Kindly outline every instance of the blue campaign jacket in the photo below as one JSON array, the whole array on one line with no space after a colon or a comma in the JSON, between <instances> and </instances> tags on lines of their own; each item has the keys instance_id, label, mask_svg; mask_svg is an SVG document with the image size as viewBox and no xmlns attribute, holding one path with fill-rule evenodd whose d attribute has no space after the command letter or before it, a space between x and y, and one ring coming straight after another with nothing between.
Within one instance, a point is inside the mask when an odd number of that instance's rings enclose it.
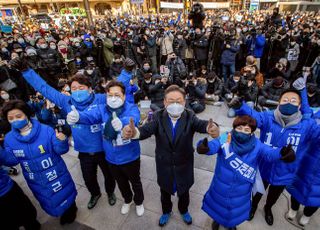
<instances>
[{"instance_id":1,"label":"blue campaign jacket","mask_svg":"<svg viewBox=\"0 0 320 230\"><path fill-rule=\"evenodd\" d=\"M320 166L319 168L320 160L320 136L317 138L313 139L310 143L309 147L302 159L296 172L291 185L287 186L287 191L300 203L305 206L320 207ZM310 108L308 102L307 91L303 90L301 93L302 99L302 110L304 114L311 115L314 119L318 119L319 112L315 114L311 114L314 112ZM317 127L320 129L320 126Z\"/></svg>"},{"instance_id":2,"label":"blue campaign jacket","mask_svg":"<svg viewBox=\"0 0 320 230\"><path fill-rule=\"evenodd\" d=\"M1 163L0 166L0 198L5 195L10 191L13 186L13 182L11 178L9 177L7 172L1 168ZM0 154L3 154L3 150L1 148Z\"/></svg>"},{"instance_id":3,"label":"blue campaign jacket","mask_svg":"<svg viewBox=\"0 0 320 230\"><path fill-rule=\"evenodd\" d=\"M132 162L140 157L140 145L138 140L130 140L130 143L123 145L119 146L115 146L110 140L103 138L103 145L107 161L113 164L117 165L121 165ZM99 105L98 107L89 111L84 112L80 112L80 119L78 123L87 124L94 124L101 123L104 128L105 122L109 121L109 117L113 115L110 113L105 105ZM138 125L140 118L140 112L137 106L134 104L126 102L124 106L123 112L118 116L124 126L130 123L129 122L131 117L134 119L135 125Z\"/></svg>"},{"instance_id":4,"label":"blue campaign jacket","mask_svg":"<svg viewBox=\"0 0 320 230\"><path fill-rule=\"evenodd\" d=\"M305 154L310 140L319 135L320 129L318 129L314 120L309 118L303 118L298 124L284 128L276 121L273 112L257 112L244 103L239 110L235 110L237 115L248 115L256 119L258 128L260 129L260 141L274 148L280 148L290 143L291 143L296 153L296 159L293 163L276 162L272 163L261 160L261 164L259 166L262 178L272 185L289 185L292 181L301 159Z\"/></svg>"},{"instance_id":5,"label":"blue campaign jacket","mask_svg":"<svg viewBox=\"0 0 320 230\"><path fill-rule=\"evenodd\" d=\"M122 82L124 84L126 92L126 101L130 103L134 103L134 94L138 89L139 88L135 85L131 85L130 82L131 78L132 80L132 73L128 72L124 69L123 69L117 79L117 81Z\"/></svg>"},{"instance_id":6,"label":"blue campaign jacket","mask_svg":"<svg viewBox=\"0 0 320 230\"><path fill-rule=\"evenodd\" d=\"M61 156L63 154L67 152L69 148L67 139L63 141L58 140L55 135L55 131L49 126L41 124L36 120L31 120L33 126L30 134L23 136L17 130L13 129L6 135L4 143L5 149L5 153L1 155L1 160L5 165L12 166L20 163L23 174L29 187L43 209L49 214L53 216L61 216L75 201L77 193L73 180Z\"/></svg>"},{"instance_id":7,"label":"blue campaign jacket","mask_svg":"<svg viewBox=\"0 0 320 230\"><path fill-rule=\"evenodd\" d=\"M249 55L252 55L257 58L261 58L263 56L263 52L266 41L266 40L265 36L261 35L257 35L255 38L252 38L246 41L246 42L248 49ZM254 39L255 39L254 49L252 52L251 47L253 40Z\"/></svg>"},{"instance_id":8,"label":"blue campaign jacket","mask_svg":"<svg viewBox=\"0 0 320 230\"><path fill-rule=\"evenodd\" d=\"M235 173L235 169L232 168L225 159L225 150L221 147L221 143L217 138L208 143L209 149L208 155L218 154L216 163L215 172L210 186L204 197L202 208L207 214L217 222L225 227L234 227L240 224L249 218L249 214L251 207L251 197L253 185L242 176ZM241 155L241 158L248 164L255 169L256 169L259 163L259 157L263 158L267 161L277 161L281 158L280 149L273 149L263 144L256 138L256 144L254 149L246 154ZM230 145L230 152L234 151Z\"/></svg>"},{"instance_id":9,"label":"blue campaign jacket","mask_svg":"<svg viewBox=\"0 0 320 230\"><path fill-rule=\"evenodd\" d=\"M37 91L39 92L45 97L62 109L65 114L69 113L71 110L71 105L74 105L78 111L88 111L100 104L106 104L106 94L93 94L85 101L80 103L75 101L71 96L64 95L50 86L32 69L27 69L29 70L23 72L23 76L28 83ZM81 125L77 125L71 126L72 134L74 141L75 146L74 147L76 151L83 152L88 152L92 153L104 151L103 150L101 134L101 124Z\"/></svg>"}]
</instances>

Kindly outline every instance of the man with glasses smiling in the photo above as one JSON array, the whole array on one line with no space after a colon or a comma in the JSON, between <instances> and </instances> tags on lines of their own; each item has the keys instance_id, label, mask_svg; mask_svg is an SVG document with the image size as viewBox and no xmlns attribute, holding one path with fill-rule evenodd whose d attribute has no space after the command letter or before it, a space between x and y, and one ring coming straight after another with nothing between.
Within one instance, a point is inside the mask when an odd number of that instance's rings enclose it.
<instances>
[{"instance_id":1,"label":"man with glasses smiling","mask_svg":"<svg viewBox=\"0 0 320 230\"><path fill-rule=\"evenodd\" d=\"M133 124L126 125L122 131L123 137L127 139L138 139L143 140L153 135L156 137L156 143L155 156L156 162L157 180L160 187L161 195L161 201L163 214L160 218L159 225L163 226L167 224L170 218L172 211L171 195L177 194L179 198L178 204L178 208L184 222L189 225L192 224L192 217L188 211L189 201L189 190L194 182L194 157L193 138L195 132L203 133L207 133L214 138L219 137L219 127L212 120L208 121L198 119L192 110L185 109L186 100L185 99L186 94L184 90L176 85L172 85L166 89L164 99L165 108L154 113L152 121L139 128L135 128Z\"/></svg>"},{"instance_id":2,"label":"man with glasses smiling","mask_svg":"<svg viewBox=\"0 0 320 230\"><path fill-rule=\"evenodd\" d=\"M301 102L300 92L294 89L288 89L282 93L279 100L279 104L275 110L271 112L257 112L244 103L242 103L240 98L234 98L229 104L229 106L235 109L237 115L248 115L256 119L258 128L260 129L260 138L261 142L274 148L281 148L286 145L291 144L296 153L296 159L293 163L285 164L282 162L277 162L271 163L261 159L259 166L262 178L264 182L265 188L269 187L266 203L264 207L266 223L273 226L273 215L271 209L276 202L286 186L291 184L293 177L302 157L305 153L310 140L319 135L320 131L313 120L308 118L304 118L300 112ZM253 198L249 221L252 220L256 211L259 202L263 194L257 193Z\"/></svg>"}]
</instances>

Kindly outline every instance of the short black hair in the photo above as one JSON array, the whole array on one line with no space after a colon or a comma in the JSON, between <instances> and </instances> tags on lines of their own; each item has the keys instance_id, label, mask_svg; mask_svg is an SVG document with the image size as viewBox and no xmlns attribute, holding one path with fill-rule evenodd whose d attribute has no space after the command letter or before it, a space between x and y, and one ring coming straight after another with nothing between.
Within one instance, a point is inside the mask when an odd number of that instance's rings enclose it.
<instances>
[{"instance_id":1,"label":"short black hair","mask_svg":"<svg viewBox=\"0 0 320 230\"><path fill-rule=\"evenodd\" d=\"M124 84L115 80L111 80L107 85L105 89L105 92L109 92L110 90L110 88L115 87L116 87L116 86L121 88L122 93L125 94L125 86L123 85Z\"/></svg>"},{"instance_id":2,"label":"short black hair","mask_svg":"<svg viewBox=\"0 0 320 230\"><path fill-rule=\"evenodd\" d=\"M21 110L28 118L29 120L32 117L33 113L31 109L24 101L20 100L10 100L9 102L5 103L2 109L2 115L4 119L8 120L7 116L10 111L16 109Z\"/></svg>"},{"instance_id":3,"label":"short black hair","mask_svg":"<svg viewBox=\"0 0 320 230\"><path fill-rule=\"evenodd\" d=\"M90 87L92 86L89 78L84 75L80 73L76 73L71 79L69 83L70 86L71 84L71 83L75 81L82 85L86 85L86 86Z\"/></svg>"}]
</instances>

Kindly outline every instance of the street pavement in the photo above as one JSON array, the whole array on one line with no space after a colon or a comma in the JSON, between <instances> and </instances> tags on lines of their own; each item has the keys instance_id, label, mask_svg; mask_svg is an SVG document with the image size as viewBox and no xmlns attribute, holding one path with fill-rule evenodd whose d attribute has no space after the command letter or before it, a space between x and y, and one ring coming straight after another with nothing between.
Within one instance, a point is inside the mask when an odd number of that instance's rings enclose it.
<instances>
[{"instance_id":1,"label":"street pavement","mask_svg":"<svg viewBox=\"0 0 320 230\"><path fill-rule=\"evenodd\" d=\"M141 142L141 175L145 198L144 202L145 212L142 217L138 217L135 212L135 206L132 205L129 215L121 215L120 210L123 200L117 187L116 190L117 203L113 207L109 206L107 196L103 188L103 177L99 168L98 173L98 178L102 194L103 194L95 208L91 210L87 210L87 205L90 195L84 184L77 154L73 149L63 156L66 163L76 184L78 192L77 200L78 212L77 218L75 223L61 227L58 218L50 217L42 210L30 191L27 186L21 173L17 176L13 177L28 195L38 210L38 218L42 225L42 230L57 230L61 229L72 230L89 230L93 229L102 230L146 230L161 229L158 225L158 221L161 214L160 191L156 181L156 173L154 153L155 145L155 139L153 137ZM189 226L183 223L177 207L177 197L172 197L173 205L173 215L168 224L162 229L175 230L181 230L188 229L192 230L211 229L212 220L201 208L203 197L209 186L212 179L216 160L216 156L203 156L195 153L195 183L191 189L190 194L190 202L189 211L193 218L193 224ZM273 208L274 219L274 224L272 227L267 225L264 219L263 207L265 202L265 195L261 201L259 207L253 220L249 222L248 221L238 226L238 230L294 230L299 229L285 220L285 215L289 206L289 196L287 192L284 192L277 203ZM212 106L207 106L207 109L199 115L200 118L207 119L211 118L221 126L221 132L230 131L233 120L226 117L227 109L224 104L220 107ZM310 223L305 229L310 230L320 230L320 224L319 211L313 217ZM194 140L194 146L200 138L202 138L206 135L196 134Z\"/></svg>"}]
</instances>

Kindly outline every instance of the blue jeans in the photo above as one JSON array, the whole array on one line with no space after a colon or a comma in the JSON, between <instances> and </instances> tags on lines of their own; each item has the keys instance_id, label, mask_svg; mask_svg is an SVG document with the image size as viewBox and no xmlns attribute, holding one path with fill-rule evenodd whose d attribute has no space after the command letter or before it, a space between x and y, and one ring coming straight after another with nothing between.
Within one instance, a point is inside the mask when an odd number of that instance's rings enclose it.
<instances>
[{"instance_id":1,"label":"blue jeans","mask_svg":"<svg viewBox=\"0 0 320 230\"><path fill-rule=\"evenodd\" d=\"M222 75L225 83L227 80L227 78L231 75L233 75L235 72L235 63L228 65L222 65ZM229 76L228 75L227 77L227 73L229 70Z\"/></svg>"}]
</instances>

